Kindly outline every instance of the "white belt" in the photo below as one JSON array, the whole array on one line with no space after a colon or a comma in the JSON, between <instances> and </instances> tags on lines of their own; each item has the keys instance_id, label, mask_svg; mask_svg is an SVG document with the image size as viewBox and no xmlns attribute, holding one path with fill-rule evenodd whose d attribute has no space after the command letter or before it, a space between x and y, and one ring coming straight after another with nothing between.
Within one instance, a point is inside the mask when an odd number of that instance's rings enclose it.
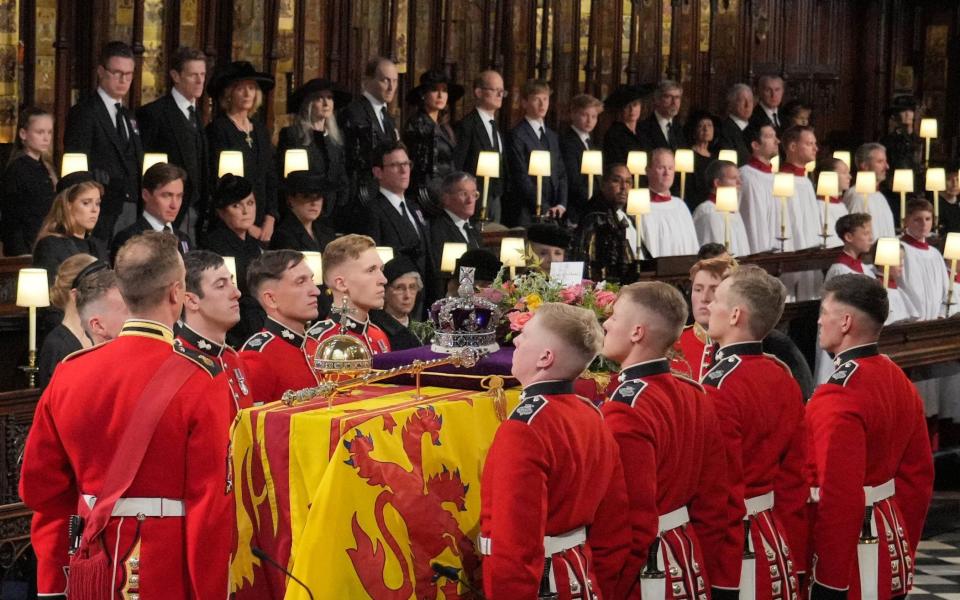
<instances>
[{"instance_id":1,"label":"white belt","mask_svg":"<svg viewBox=\"0 0 960 600\"><path fill-rule=\"evenodd\" d=\"M881 501L895 496L895 480L892 479L878 486L864 486L865 506L872 506ZM820 501L821 491L821 487L810 487L809 503L817 503Z\"/></svg>"},{"instance_id":2,"label":"white belt","mask_svg":"<svg viewBox=\"0 0 960 600\"><path fill-rule=\"evenodd\" d=\"M680 527L690 522L688 511L685 505L679 508L666 514L659 516L659 533L663 533Z\"/></svg>"},{"instance_id":3,"label":"white belt","mask_svg":"<svg viewBox=\"0 0 960 600\"><path fill-rule=\"evenodd\" d=\"M114 506L111 516L118 517L136 517L141 515L147 517L183 517L185 513L185 506L182 500L166 498L119 498ZM95 496L84 494L83 499L91 510L95 506L96 500Z\"/></svg>"},{"instance_id":4,"label":"white belt","mask_svg":"<svg viewBox=\"0 0 960 600\"><path fill-rule=\"evenodd\" d=\"M556 536L546 536L543 543L545 556L548 557L582 545L586 543L586 527L579 528ZM481 555L488 556L492 554L492 542L491 538L483 536L479 536L477 546Z\"/></svg>"},{"instance_id":5,"label":"white belt","mask_svg":"<svg viewBox=\"0 0 960 600\"><path fill-rule=\"evenodd\" d=\"M745 518L756 515L762 512L773 509L774 505L774 492L771 491L763 495L744 499L744 501L746 512Z\"/></svg>"}]
</instances>

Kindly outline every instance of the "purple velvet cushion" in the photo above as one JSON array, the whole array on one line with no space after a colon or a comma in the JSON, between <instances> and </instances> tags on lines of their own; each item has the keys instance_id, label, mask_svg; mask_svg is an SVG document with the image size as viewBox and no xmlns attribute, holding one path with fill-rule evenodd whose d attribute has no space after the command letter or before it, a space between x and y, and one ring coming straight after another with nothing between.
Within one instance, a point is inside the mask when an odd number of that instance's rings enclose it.
<instances>
[{"instance_id":1,"label":"purple velvet cushion","mask_svg":"<svg viewBox=\"0 0 960 600\"><path fill-rule=\"evenodd\" d=\"M481 384L482 378L489 375L498 375L504 378L506 387L512 387L519 384L511 375L511 365L514 348L506 345L496 352L485 356L473 367L468 369L446 365L434 368L423 374L421 380L422 385L464 389L482 389ZM416 348L379 354L373 357L373 368L383 370L411 364L415 360L427 361L448 356L431 351L429 345ZM390 383L405 384L413 384L413 376L405 375L391 379Z\"/></svg>"}]
</instances>

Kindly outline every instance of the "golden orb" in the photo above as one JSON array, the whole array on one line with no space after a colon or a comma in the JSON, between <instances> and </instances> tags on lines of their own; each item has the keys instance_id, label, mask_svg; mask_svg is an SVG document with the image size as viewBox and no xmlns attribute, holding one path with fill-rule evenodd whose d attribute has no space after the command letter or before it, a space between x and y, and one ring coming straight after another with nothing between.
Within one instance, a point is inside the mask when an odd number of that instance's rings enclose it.
<instances>
[{"instance_id":1,"label":"golden orb","mask_svg":"<svg viewBox=\"0 0 960 600\"><path fill-rule=\"evenodd\" d=\"M331 337L321 342L314 355L313 368L318 377L324 380L338 380L356 377L372 371L372 359L370 351L362 341L354 337L341 334Z\"/></svg>"}]
</instances>

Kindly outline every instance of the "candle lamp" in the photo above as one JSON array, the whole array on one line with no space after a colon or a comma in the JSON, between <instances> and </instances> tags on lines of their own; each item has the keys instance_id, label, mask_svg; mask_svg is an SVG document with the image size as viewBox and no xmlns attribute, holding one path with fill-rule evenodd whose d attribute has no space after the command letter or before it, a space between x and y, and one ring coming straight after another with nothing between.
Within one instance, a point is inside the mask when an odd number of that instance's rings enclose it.
<instances>
[{"instance_id":1,"label":"candle lamp","mask_svg":"<svg viewBox=\"0 0 960 600\"><path fill-rule=\"evenodd\" d=\"M626 209L627 214L635 217L636 239L636 256L639 260L642 255L642 215L651 213L651 202L650 193L648 188L634 188L629 191Z\"/></svg>"},{"instance_id":2,"label":"candle lamp","mask_svg":"<svg viewBox=\"0 0 960 600\"><path fill-rule=\"evenodd\" d=\"M870 214L869 203L869 195L875 192L877 188L877 183L876 174L872 171L859 171L856 176L855 191L862 196L862 201L863 213Z\"/></svg>"},{"instance_id":3,"label":"candle lamp","mask_svg":"<svg viewBox=\"0 0 960 600\"><path fill-rule=\"evenodd\" d=\"M143 159L142 174L145 174L149 168L158 163L168 163L168 155L165 153L145 153Z\"/></svg>"},{"instance_id":4,"label":"candle lamp","mask_svg":"<svg viewBox=\"0 0 960 600\"><path fill-rule=\"evenodd\" d=\"M771 169L773 173L778 173L780 170L780 159L779 155L771 158Z\"/></svg>"},{"instance_id":5,"label":"candle lamp","mask_svg":"<svg viewBox=\"0 0 960 600\"><path fill-rule=\"evenodd\" d=\"M588 184L588 200L593 197L594 177L599 176L603 174L603 163L602 152L598 150L585 150L582 155L581 166L580 173L587 176Z\"/></svg>"},{"instance_id":6,"label":"candle lamp","mask_svg":"<svg viewBox=\"0 0 960 600\"><path fill-rule=\"evenodd\" d=\"M235 257L231 256L224 256L223 259L225 265L231 276L233 284L236 284L238 280L237 279L237 270L236 261Z\"/></svg>"},{"instance_id":7,"label":"candle lamp","mask_svg":"<svg viewBox=\"0 0 960 600\"><path fill-rule=\"evenodd\" d=\"M644 174L647 166L648 158L646 151L629 151L627 158L627 165L628 171L632 174L634 179L633 184L633 188L639 188L639 179L642 174Z\"/></svg>"},{"instance_id":8,"label":"candle lamp","mask_svg":"<svg viewBox=\"0 0 960 600\"><path fill-rule=\"evenodd\" d=\"M244 175L243 154L239 151L222 151L219 156L218 163L218 178L222 178L225 174L231 174L242 177Z\"/></svg>"},{"instance_id":9,"label":"candle lamp","mask_svg":"<svg viewBox=\"0 0 960 600\"><path fill-rule=\"evenodd\" d=\"M900 193L900 221L902 230L905 219L906 194L914 192L914 173L912 169L895 169L892 185L892 191Z\"/></svg>"},{"instance_id":10,"label":"candle lamp","mask_svg":"<svg viewBox=\"0 0 960 600\"><path fill-rule=\"evenodd\" d=\"M883 283L885 290L889 282L889 268L892 266L900 266L900 243L897 238L889 237L885 238L880 238L877 243L877 248L875 253L874 264L879 265L884 267L883 276Z\"/></svg>"},{"instance_id":11,"label":"candle lamp","mask_svg":"<svg viewBox=\"0 0 960 600\"><path fill-rule=\"evenodd\" d=\"M681 174L681 199L685 198L685 184L687 173L694 173L694 154L692 149L678 149L675 153L675 170Z\"/></svg>"},{"instance_id":12,"label":"candle lamp","mask_svg":"<svg viewBox=\"0 0 960 600\"><path fill-rule=\"evenodd\" d=\"M81 172L89 170L87 157L86 154L80 153L65 153L62 157L60 178L62 178L74 172Z\"/></svg>"},{"instance_id":13,"label":"candle lamp","mask_svg":"<svg viewBox=\"0 0 960 600\"><path fill-rule=\"evenodd\" d=\"M37 354L36 332L37 326L37 308L50 306L47 270L39 268L24 268L19 271L16 298L16 305L28 308L29 321L28 338L28 365L20 367L28 376L28 384L30 388L36 387L36 375L38 371L36 364Z\"/></svg>"},{"instance_id":14,"label":"candle lamp","mask_svg":"<svg viewBox=\"0 0 960 600\"><path fill-rule=\"evenodd\" d=\"M718 160L730 162L737 164L738 162L738 156L736 150L725 149L727 150L720 150L718 156Z\"/></svg>"},{"instance_id":15,"label":"candle lamp","mask_svg":"<svg viewBox=\"0 0 960 600\"><path fill-rule=\"evenodd\" d=\"M794 176L790 173L776 173L774 177L774 184L773 195L780 199L780 236L776 239L780 240L781 252L785 249L785 241L790 238L786 235L787 225L787 200L794 195Z\"/></svg>"},{"instance_id":16,"label":"candle lamp","mask_svg":"<svg viewBox=\"0 0 960 600\"><path fill-rule=\"evenodd\" d=\"M483 225L487 220L487 215L489 188L490 178L500 178L500 156L499 152L493 151L481 151L478 155L476 177L483 177L483 190L480 210L481 216L481 230L483 229Z\"/></svg>"},{"instance_id":17,"label":"candle lamp","mask_svg":"<svg viewBox=\"0 0 960 600\"><path fill-rule=\"evenodd\" d=\"M531 152L528 167L528 175L536 177L536 210L535 217L541 216L542 198L542 179L551 175L551 163L549 151L541 150L535 150Z\"/></svg>"},{"instance_id":18,"label":"candle lamp","mask_svg":"<svg viewBox=\"0 0 960 600\"><path fill-rule=\"evenodd\" d=\"M509 237L501 239L500 258L502 264L510 269L510 275L511 279L516 278L516 267L522 267L526 265L525 246L525 241L523 238Z\"/></svg>"},{"instance_id":19,"label":"candle lamp","mask_svg":"<svg viewBox=\"0 0 960 600\"><path fill-rule=\"evenodd\" d=\"M729 253L731 244L730 220L730 215L738 211L738 199L737 188L734 186L718 186L716 192L716 207L718 211L723 213L724 219L724 246Z\"/></svg>"},{"instance_id":20,"label":"candle lamp","mask_svg":"<svg viewBox=\"0 0 960 600\"><path fill-rule=\"evenodd\" d=\"M313 274L313 282L318 286L323 283L322 266L322 253L315 251L303 251L304 261L311 270Z\"/></svg>"},{"instance_id":21,"label":"candle lamp","mask_svg":"<svg viewBox=\"0 0 960 600\"><path fill-rule=\"evenodd\" d=\"M842 161L846 164L848 168L852 169L852 164L851 153L848 151L834 151L832 155L834 158Z\"/></svg>"},{"instance_id":22,"label":"candle lamp","mask_svg":"<svg viewBox=\"0 0 960 600\"><path fill-rule=\"evenodd\" d=\"M287 149L284 156L284 179L292 172L299 171L309 171L309 161L306 149L301 148L297 149Z\"/></svg>"},{"instance_id":23,"label":"candle lamp","mask_svg":"<svg viewBox=\"0 0 960 600\"><path fill-rule=\"evenodd\" d=\"M816 194L822 197L824 203L823 212L822 231L821 236L823 239L822 248L826 248L827 240L829 237L829 212L830 198L839 195L839 185L838 174L833 171L824 171L819 174Z\"/></svg>"},{"instance_id":24,"label":"candle lamp","mask_svg":"<svg viewBox=\"0 0 960 600\"><path fill-rule=\"evenodd\" d=\"M953 297L953 291L957 273L957 262L960 257L960 233L954 232L949 232L947 236L944 248L944 258L950 261L950 277L948 285L945 316L949 318L951 305L954 304Z\"/></svg>"},{"instance_id":25,"label":"candle lamp","mask_svg":"<svg viewBox=\"0 0 960 600\"><path fill-rule=\"evenodd\" d=\"M919 136L925 140L925 147L924 162L928 167L930 154L931 140L938 137L938 124L936 118L925 118L921 120L919 130Z\"/></svg>"},{"instance_id":26,"label":"candle lamp","mask_svg":"<svg viewBox=\"0 0 960 600\"><path fill-rule=\"evenodd\" d=\"M458 259L467 251L467 243L445 242L443 246L440 270L445 273L453 273Z\"/></svg>"},{"instance_id":27,"label":"candle lamp","mask_svg":"<svg viewBox=\"0 0 960 600\"><path fill-rule=\"evenodd\" d=\"M381 260L384 264L388 262L394 258L394 249L389 246L377 246L376 250Z\"/></svg>"},{"instance_id":28,"label":"candle lamp","mask_svg":"<svg viewBox=\"0 0 960 600\"><path fill-rule=\"evenodd\" d=\"M926 169L925 190L933 192L933 231L936 235L939 225L939 193L946 190L946 176L944 168L938 167Z\"/></svg>"}]
</instances>

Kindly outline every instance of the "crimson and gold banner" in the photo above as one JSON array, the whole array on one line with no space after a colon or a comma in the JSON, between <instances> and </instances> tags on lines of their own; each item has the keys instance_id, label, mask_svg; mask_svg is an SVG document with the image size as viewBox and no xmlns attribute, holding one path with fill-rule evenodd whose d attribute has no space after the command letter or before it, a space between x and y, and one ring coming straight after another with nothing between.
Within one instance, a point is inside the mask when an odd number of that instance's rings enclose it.
<instances>
[{"instance_id":1,"label":"crimson and gold banner","mask_svg":"<svg viewBox=\"0 0 960 600\"><path fill-rule=\"evenodd\" d=\"M278 403L241 411L234 426L232 451L239 537L232 568L232 580L237 599L307 599L306 591L252 555L256 546L285 566L309 587L315 598L449 599L469 596L465 587L441 578L434 582L433 562L460 569L467 580L475 580L479 561L473 544L479 528L480 472L500 419L492 393L431 387L420 390L424 398L415 398L415 387L371 385L337 398L331 407L321 401L291 408ZM506 391L507 412L517 404L518 391Z\"/></svg>"}]
</instances>

